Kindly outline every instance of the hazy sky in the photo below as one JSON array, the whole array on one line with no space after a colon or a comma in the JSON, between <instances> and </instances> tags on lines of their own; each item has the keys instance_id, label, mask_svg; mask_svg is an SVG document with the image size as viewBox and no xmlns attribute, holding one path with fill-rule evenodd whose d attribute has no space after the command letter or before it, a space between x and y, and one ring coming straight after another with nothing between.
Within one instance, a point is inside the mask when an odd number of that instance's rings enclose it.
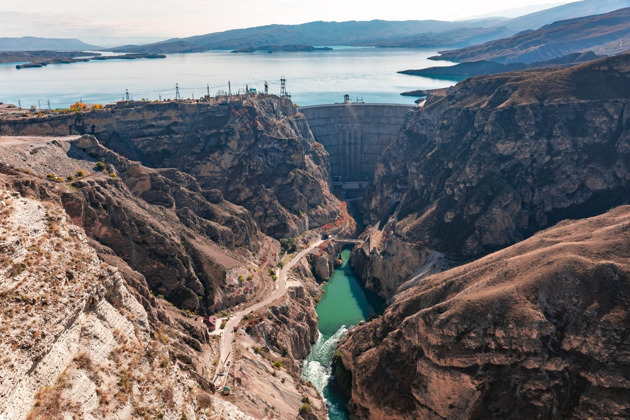
<instances>
[{"instance_id":1,"label":"hazy sky","mask_svg":"<svg viewBox=\"0 0 630 420\"><path fill-rule=\"evenodd\" d=\"M1 1L0 6L0 37L38 36L45 37L75 37L84 40L88 38L156 36L163 37L182 37L220 31L275 23L290 24L319 20L334 21L381 19L390 20L430 19L452 20L489 15L521 14L540 9L540 5L552 6L576 0L423 0L94 0L27 0L23 1Z\"/></svg>"}]
</instances>

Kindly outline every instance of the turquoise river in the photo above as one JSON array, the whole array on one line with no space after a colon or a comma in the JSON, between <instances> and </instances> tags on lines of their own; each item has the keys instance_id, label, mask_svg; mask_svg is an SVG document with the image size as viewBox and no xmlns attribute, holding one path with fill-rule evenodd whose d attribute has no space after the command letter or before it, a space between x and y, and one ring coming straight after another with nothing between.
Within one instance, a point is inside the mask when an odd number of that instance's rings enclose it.
<instances>
[{"instance_id":1,"label":"turquoise river","mask_svg":"<svg viewBox=\"0 0 630 420\"><path fill-rule=\"evenodd\" d=\"M319 337L311 353L305 361L302 376L313 384L324 397L328 405L330 420L344 420L349 418L345 407L347 400L330 381L331 377L331 365L336 345L339 340L348 328L368 318L371 314L381 311L383 306L383 300L373 293L364 289L349 265L350 250L345 248L342 252L343 264L335 270L329 281L323 287L325 293L316 308L319 319Z\"/></svg>"}]
</instances>

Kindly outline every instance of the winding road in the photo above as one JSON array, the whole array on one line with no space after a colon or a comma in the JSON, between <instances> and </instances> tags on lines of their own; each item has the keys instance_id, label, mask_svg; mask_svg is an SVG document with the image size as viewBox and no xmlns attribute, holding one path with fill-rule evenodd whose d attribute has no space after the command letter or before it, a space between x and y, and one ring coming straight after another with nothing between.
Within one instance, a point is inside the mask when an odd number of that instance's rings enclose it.
<instances>
[{"instance_id":1,"label":"winding road","mask_svg":"<svg viewBox=\"0 0 630 420\"><path fill-rule=\"evenodd\" d=\"M254 311L258 310L268 305L284 295L288 287L287 275L296 264L307 254L324 242L324 240L319 239L308 247L300 252L280 269L278 274L278 278L275 283L276 287L271 294L261 301L245 308L231 315L230 319L226 322L225 327L221 330L216 331L221 334L219 361L217 365L213 382L218 389L224 384L227 377L229 368L233 360L233 344L235 333L235 329L241 321L243 317Z\"/></svg>"}]
</instances>

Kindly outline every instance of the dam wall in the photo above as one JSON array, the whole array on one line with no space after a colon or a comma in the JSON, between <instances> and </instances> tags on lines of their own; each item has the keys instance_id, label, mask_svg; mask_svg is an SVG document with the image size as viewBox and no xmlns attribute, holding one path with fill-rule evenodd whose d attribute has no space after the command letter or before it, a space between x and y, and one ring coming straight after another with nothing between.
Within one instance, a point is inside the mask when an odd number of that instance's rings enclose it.
<instances>
[{"instance_id":1,"label":"dam wall","mask_svg":"<svg viewBox=\"0 0 630 420\"><path fill-rule=\"evenodd\" d=\"M333 179L358 182L371 179L378 158L387 146L398 137L408 112L412 109L413 105L385 104L343 103L302 107L298 110L305 115L315 139L323 145L330 155L331 172Z\"/></svg>"}]
</instances>

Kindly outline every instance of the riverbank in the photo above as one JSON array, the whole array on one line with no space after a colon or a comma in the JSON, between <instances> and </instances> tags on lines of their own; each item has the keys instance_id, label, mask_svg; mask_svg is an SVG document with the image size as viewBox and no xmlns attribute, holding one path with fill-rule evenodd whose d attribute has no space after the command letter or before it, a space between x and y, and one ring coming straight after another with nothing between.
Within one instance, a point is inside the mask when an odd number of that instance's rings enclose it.
<instances>
[{"instance_id":1,"label":"riverbank","mask_svg":"<svg viewBox=\"0 0 630 420\"><path fill-rule=\"evenodd\" d=\"M347 400L343 394L331 384L332 374L332 363L336 346L339 340L350 327L368 319L371 314L382 311L384 301L374 293L365 290L350 266L349 261L351 250L347 247L341 254L343 262L341 266L335 269L330 279L323 287L325 293L317 306L319 337L303 366L302 377L313 384L327 402L330 420L344 420L349 418L345 407Z\"/></svg>"}]
</instances>

